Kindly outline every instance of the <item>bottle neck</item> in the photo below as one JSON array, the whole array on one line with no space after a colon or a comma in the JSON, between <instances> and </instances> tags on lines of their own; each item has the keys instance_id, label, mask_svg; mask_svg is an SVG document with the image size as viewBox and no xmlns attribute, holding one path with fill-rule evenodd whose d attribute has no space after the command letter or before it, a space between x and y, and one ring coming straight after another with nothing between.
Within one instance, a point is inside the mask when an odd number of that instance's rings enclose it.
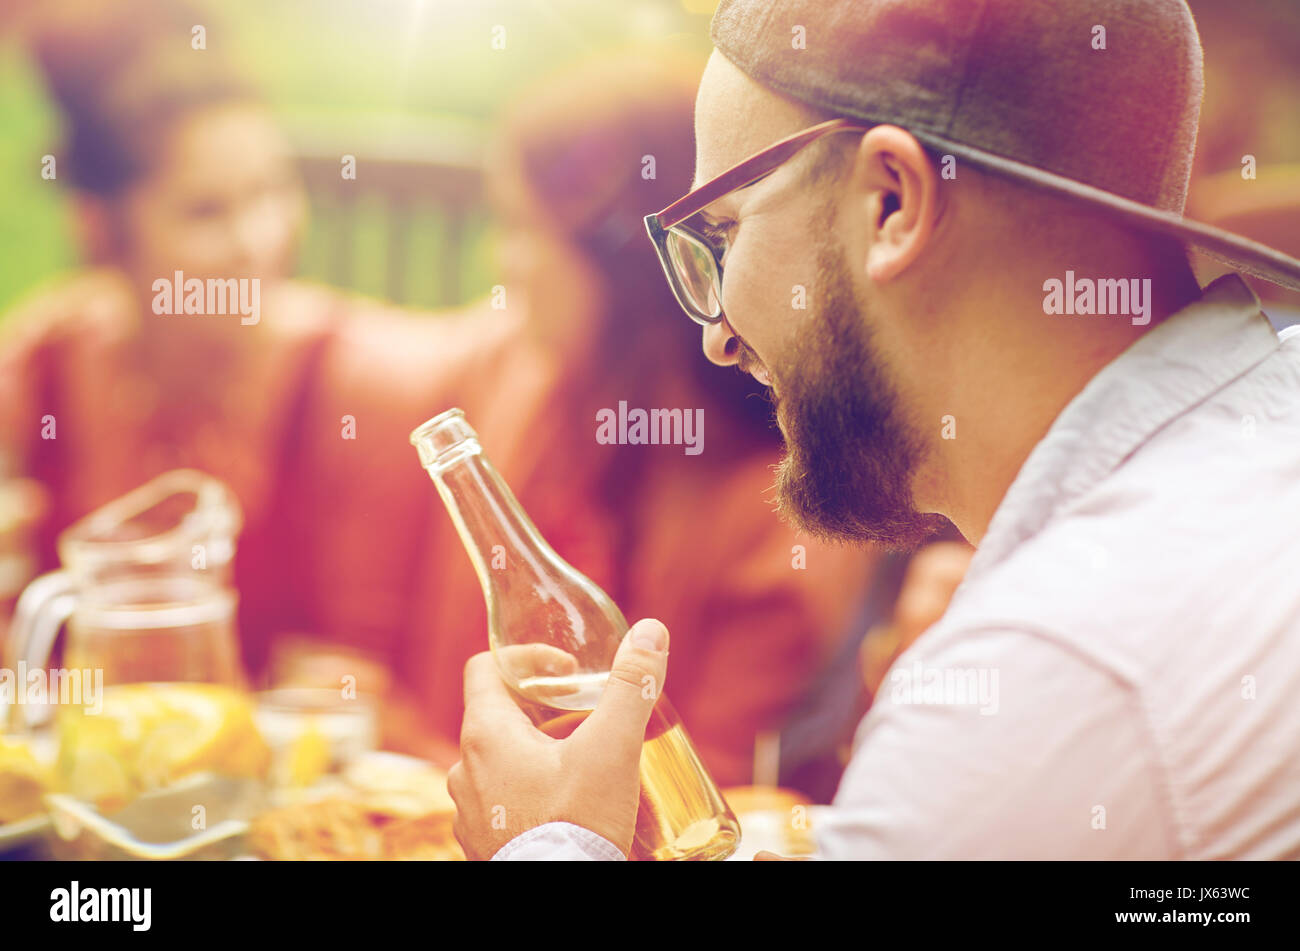
<instances>
[{"instance_id":1,"label":"bottle neck","mask_svg":"<svg viewBox=\"0 0 1300 951\"><path fill-rule=\"evenodd\" d=\"M476 439L471 438L442 453L428 469L485 589L493 585L500 588L509 575L522 572L534 576L542 573L546 564L558 558L541 536L495 468L484 454Z\"/></svg>"}]
</instances>

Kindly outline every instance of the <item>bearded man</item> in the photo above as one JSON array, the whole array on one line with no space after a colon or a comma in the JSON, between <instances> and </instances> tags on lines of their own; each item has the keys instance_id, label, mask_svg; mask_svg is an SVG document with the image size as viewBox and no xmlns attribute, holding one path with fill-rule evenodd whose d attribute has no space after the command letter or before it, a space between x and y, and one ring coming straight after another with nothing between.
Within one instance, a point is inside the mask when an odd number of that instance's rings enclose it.
<instances>
[{"instance_id":1,"label":"bearded man","mask_svg":"<svg viewBox=\"0 0 1300 951\"><path fill-rule=\"evenodd\" d=\"M791 521L824 537L912 548L946 517L979 549L944 618L899 658L856 736L853 756L816 838L826 858L1300 859L1300 585L1300 337L1273 332L1250 288L1233 273L1201 289L1186 256L1193 247L1281 285L1300 289L1300 261L1182 217L1202 97L1201 43L1184 0L722 0L711 26L716 48L698 89L696 189L646 221L666 275L714 362L747 370L771 389L788 452L777 479L780 508ZM449 777L460 840L470 857L621 859L634 835L639 754L651 704L641 685L665 682L668 632L657 621L640 621L625 639L598 708L565 741L538 733L511 699L487 653L468 664L461 761ZM1141 292L1125 314L1094 306L1099 289L1124 310L1118 282ZM1079 297L1060 307L1066 283Z\"/></svg>"}]
</instances>

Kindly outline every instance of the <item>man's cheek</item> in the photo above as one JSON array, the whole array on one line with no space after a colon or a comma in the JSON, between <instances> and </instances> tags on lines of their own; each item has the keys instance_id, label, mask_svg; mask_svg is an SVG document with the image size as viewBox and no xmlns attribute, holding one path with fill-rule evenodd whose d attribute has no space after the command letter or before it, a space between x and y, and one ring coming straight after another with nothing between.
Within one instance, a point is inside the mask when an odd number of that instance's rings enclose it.
<instances>
[{"instance_id":1,"label":"man's cheek","mask_svg":"<svg viewBox=\"0 0 1300 951\"><path fill-rule=\"evenodd\" d=\"M728 263L723 292L723 310L729 323L739 336L762 356L765 341L770 338L772 329L783 316L788 314L791 300L789 290L780 279L774 280L771 268L753 267L749 261L737 261L734 268Z\"/></svg>"}]
</instances>

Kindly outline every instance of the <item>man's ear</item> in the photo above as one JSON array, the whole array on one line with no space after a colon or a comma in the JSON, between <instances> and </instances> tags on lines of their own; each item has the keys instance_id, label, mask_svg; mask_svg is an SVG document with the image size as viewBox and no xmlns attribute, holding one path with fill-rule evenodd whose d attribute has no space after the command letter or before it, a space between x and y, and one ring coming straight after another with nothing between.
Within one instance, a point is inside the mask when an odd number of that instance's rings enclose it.
<instances>
[{"instance_id":1,"label":"man's ear","mask_svg":"<svg viewBox=\"0 0 1300 951\"><path fill-rule=\"evenodd\" d=\"M866 246L867 277L876 282L888 282L904 272L925 250L931 238L939 210L939 182L937 173L924 150L911 134L898 127L885 125L873 128L863 136L854 159L854 186L865 200L866 226L869 230Z\"/></svg>"}]
</instances>

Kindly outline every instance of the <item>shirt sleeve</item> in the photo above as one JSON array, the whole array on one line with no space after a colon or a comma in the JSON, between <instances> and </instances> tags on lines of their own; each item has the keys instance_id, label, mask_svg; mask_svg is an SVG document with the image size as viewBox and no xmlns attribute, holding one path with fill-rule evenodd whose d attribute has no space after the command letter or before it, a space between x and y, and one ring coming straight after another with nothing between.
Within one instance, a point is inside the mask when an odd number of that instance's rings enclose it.
<instances>
[{"instance_id":1,"label":"shirt sleeve","mask_svg":"<svg viewBox=\"0 0 1300 951\"><path fill-rule=\"evenodd\" d=\"M936 630L937 643L926 634L891 667L873 707L858 728L853 755L832 805L814 825L820 859L1170 859L1182 856L1172 799L1156 750L1155 739L1137 687L1068 644L1040 634L1018 631L964 631L948 637Z\"/></svg>"},{"instance_id":2,"label":"shirt sleeve","mask_svg":"<svg viewBox=\"0 0 1300 951\"><path fill-rule=\"evenodd\" d=\"M612 843L588 829L566 822L550 822L533 828L515 837L493 855L492 861L524 860L530 861L626 861L626 856Z\"/></svg>"}]
</instances>

